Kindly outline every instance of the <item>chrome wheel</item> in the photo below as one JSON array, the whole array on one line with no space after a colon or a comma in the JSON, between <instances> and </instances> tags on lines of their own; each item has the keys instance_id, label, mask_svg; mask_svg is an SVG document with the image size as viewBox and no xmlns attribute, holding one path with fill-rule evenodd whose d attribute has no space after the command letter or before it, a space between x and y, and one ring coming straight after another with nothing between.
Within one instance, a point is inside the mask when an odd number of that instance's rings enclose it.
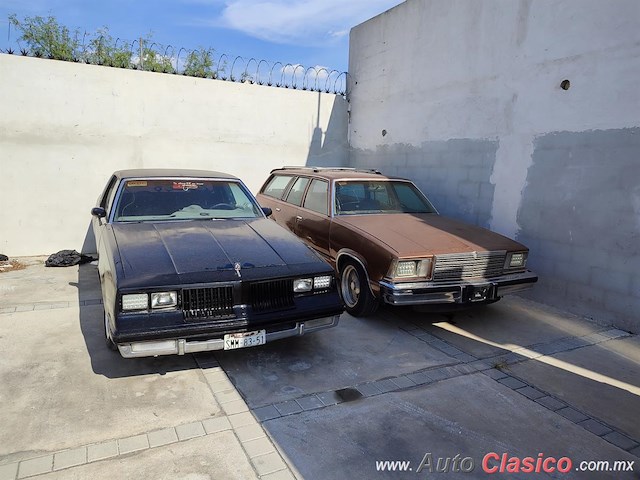
<instances>
[{"instance_id":1,"label":"chrome wheel","mask_svg":"<svg viewBox=\"0 0 640 480\"><path fill-rule=\"evenodd\" d=\"M361 281L357 270L354 265L349 264L344 269L342 273L341 284L341 288L343 299L347 307L354 308L357 304L359 300L361 291Z\"/></svg>"},{"instance_id":2,"label":"chrome wheel","mask_svg":"<svg viewBox=\"0 0 640 480\"><path fill-rule=\"evenodd\" d=\"M110 350L116 351L118 350L117 346L113 341L111 337L108 319L106 312L103 313L104 323L104 328L105 342L107 346Z\"/></svg>"}]
</instances>

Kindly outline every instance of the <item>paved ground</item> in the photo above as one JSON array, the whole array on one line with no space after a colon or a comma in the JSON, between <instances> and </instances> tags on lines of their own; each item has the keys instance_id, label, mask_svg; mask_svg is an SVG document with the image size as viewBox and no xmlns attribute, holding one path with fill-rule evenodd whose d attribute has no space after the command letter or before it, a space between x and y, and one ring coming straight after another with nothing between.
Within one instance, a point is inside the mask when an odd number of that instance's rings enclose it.
<instances>
[{"instance_id":1,"label":"paved ground","mask_svg":"<svg viewBox=\"0 0 640 480\"><path fill-rule=\"evenodd\" d=\"M355 319L345 314L338 328L253 349L206 355L125 360L105 348L102 338L100 294L94 265L49 270L35 257L26 270L0 273L0 435L0 480L33 477L52 479L116 478L157 479L259 478L276 479L391 478L422 479L441 469L440 478L483 478L483 467L499 469L503 453L510 467L525 456L541 462L549 457L571 459L568 473L503 473L510 478L640 478L640 337L614 328L601 326L514 296L491 306L447 315L383 307L373 319ZM576 470L592 461L608 461L623 471L585 472Z\"/></svg>"}]
</instances>

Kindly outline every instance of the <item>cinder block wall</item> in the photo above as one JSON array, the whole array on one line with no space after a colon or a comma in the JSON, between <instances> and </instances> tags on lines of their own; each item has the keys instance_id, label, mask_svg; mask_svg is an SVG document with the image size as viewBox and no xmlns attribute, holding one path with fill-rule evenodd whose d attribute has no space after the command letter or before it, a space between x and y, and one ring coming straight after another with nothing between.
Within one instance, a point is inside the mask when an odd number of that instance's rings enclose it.
<instances>
[{"instance_id":1,"label":"cinder block wall","mask_svg":"<svg viewBox=\"0 0 640 480\"><path fill-rule=\"evenodd\" d=\"M472 2L465 0L410 0L352 29L350 44L351 107L350 138L350 163L414 179L442 213L488 227L519 240L531 247L530 267L540 275L540 282L530 294L535 299L636 332L640 331L640 65L640 4L635 0L499 0ZM560 87L564 79L571 83L567 91Z\"/></svg>"},{"instance_id":2,"label":"cinder block wall","mask_svg":"<svg viewBox=\"0 0 640 480\"><path fill-rule=\"evenodd\" d=\"M270 170L285 165L344 165L347 160L347 102L336 95L95 66L0 54L0 157L1 161L0 216L0 252L10 256L48 254L63 249L93 249L89 236L90 210L112 172L119 169L151 167L191 168L223 171L241 177L254 193L266 178Z\"/></svg>"}]
</instances>

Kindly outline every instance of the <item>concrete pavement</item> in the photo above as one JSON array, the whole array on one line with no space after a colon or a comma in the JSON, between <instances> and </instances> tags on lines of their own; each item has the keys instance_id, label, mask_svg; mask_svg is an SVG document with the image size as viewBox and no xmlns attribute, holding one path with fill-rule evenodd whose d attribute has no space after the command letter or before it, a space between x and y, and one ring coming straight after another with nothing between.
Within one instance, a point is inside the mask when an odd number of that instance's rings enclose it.
<instances>
[{"instance_id":1,"label":"concrete pavement","mask_svg":"<svg viewBox=\"0 0 640 480\"><path fill-rule=\"evenodd\" d=\"M29 264L26 270L0 273L0 426L0 480L22 478L308 478L427 478L450 458L444 478L485 478L485 469L500 468L499 458L570 459L569 472L503 473L512 478L639 478L640 468L640 340L637 335L587 321L515 296L491 306L447 315L384 307L372 318L358 320L345 314L338 328L245 350L193 356L125 360L103 347L100 296L95 267L43 268L42 258L20 259ZM609 462L609 471L591 472L578 470L605 466ZM458 471L452 471L456 454Z\"/></svg>"}]
</instances>

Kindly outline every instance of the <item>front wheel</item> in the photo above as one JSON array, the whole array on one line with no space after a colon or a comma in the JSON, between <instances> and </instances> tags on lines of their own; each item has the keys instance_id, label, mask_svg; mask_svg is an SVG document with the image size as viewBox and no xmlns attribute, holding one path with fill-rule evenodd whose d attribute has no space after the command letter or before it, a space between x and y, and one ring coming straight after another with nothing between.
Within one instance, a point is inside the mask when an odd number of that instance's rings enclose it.
<instances>
[{"instance_id":1,"label":"front wheel","mask_svg":"<svg viewBox=\"0 0 640 480\"><path fill-rule=\"evenodd\" d=\"M341 295L348 313L354 316L359 317L367 316L372 314L378 309L378 302L371 292L368 285L366 275L362 267L354 262L348 260L344 265L340 273L340 289Z\"/></svg>"},{"instance_id":2,"label":"front wheel","mask_svg":"<svg viewBox=\"0 0 640 480\"><path fill-rule=\"evenodd\" d=\"M108 319L106 312L105 311L103 315L104 319L104 329L105 341L106 345L110 350L114 351L118 351L118 347L117 346L113 341L111 337Z\"/></svg>"}]
</instances>

